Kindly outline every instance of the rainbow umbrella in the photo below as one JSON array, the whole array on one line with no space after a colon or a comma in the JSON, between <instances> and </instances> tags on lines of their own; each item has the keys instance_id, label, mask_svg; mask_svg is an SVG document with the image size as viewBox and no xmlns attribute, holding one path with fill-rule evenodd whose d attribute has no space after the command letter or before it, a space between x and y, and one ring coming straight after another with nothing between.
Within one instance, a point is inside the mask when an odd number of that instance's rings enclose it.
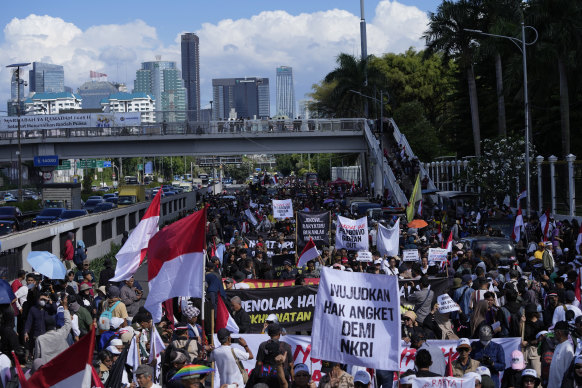
<instances>
[{"instance_id":1,"label":"rainbow umbrella","mask_svg":"<svg viewBox=\"0 0 582 388\"><path fill-rule=\"evenodd\" d=\"M186 378L190 376L205 374L209 373L214 371L214 369L204 365L197 365L191 364L185 366L178 371L170 380L178 380Z\"/></svg>"}]
</instances>

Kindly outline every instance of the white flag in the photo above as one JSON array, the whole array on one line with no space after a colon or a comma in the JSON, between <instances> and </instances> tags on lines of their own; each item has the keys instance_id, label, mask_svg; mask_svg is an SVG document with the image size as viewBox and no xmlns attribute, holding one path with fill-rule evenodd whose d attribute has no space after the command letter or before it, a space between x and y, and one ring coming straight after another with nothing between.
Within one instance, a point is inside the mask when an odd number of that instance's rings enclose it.
<instances>
[{"instance_id":1,"label":"white flag","mask_svg":"<svg viewBox=\"0 0 582 388\"><path fill-rule=\"evenodd\" d=\"M259 223L258 222L252 213L249 209L246 209L245 211L245 215L246 215L248 220L255 226Z\"/></svg>"},{"instance_id":2,"label":"white flag","mask_svg":"<svg viewBox=\"0 0 582 388\"><path fill-rule=\"evenodd\" d=\"M378 224L377 243L377 249L380 255L396 256L399 252L399 234L400 230L399 225L400 219L398 219L392 228L387 228L380 224Z\"/></svg>"}]
</instances>

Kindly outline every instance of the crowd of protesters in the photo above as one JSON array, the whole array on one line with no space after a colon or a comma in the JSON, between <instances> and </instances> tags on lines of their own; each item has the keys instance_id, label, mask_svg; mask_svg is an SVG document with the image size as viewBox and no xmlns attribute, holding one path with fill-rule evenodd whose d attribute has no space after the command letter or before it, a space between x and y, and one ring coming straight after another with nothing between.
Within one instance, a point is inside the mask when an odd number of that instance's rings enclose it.
<instances>
[{"instance_id":1,"label":"crowd of protesters","mask_svg":"<svg viewBox=\"0 0 582 388\"><path fill-rule=\"evenodd\" d=\"M526 221L519 241L515 243L515 256L509 257L484 246L472 246L463 239L474 236L497 236L501 233L488 224L494 220L514 221L511 209L501 206L486 209L460 202L445 209L434 206L423 213L428 226L409 229L404 213L368 221L372 262L357 261L357 252L334 248L336 216L356 218L350 211L350 200L368 197L358 182L340 185L309 185L293 181L282 181L273 186L253 185L234 195L205 196L197 205L208 207L206 283L207 307L217 307L218 298L222 298L240 329L241 338L233 338L227 329L218 330L216 344L199 320L203 303L198 299L180 298L165 304L163 321L154 325L151 315L143 306L145 298L142 288L133 278L120 283L111 283L115 266L108 260L99 275L91 271L84 244L70 236L65 244L65 258L70 269L65 279L57 281L44 278L39 274L20 271L11 286L17 298L11 305L2 306L0 326L0 379L3 387L14 379L14 356L30 375L96 327L97 336L94 366L102 382L109 382L117 360L135 336L143 363L133 375L128 368L122 374L120 386L159 387L199 386L207 381L208 372L185 374L183 379L172 379L189 365L213 365L219 371L221 386L315 387L310 370L305 364L294 363L291 349L284 339L286 333L274 314L268 316L263 330L269 337L254 355L243 338L249 331L250 321L239 296L227 300L225 290L245 288L245 282L253 279L292 280L299 285L307 278L319 278L322 266L344 271L373 273L382 276L397 276L401 281L402 340L416 351L414 369L400 374L400 386L409 387L413 377L470 376L483 387L582 387L582 312L580 308L580 246L576 246L579 228L578 222L549 220L542 226L537 216ZM276 272L271 261L273 255L298 253L284 242L296 239L295 219L276 220L272 215L271 200L292 198L294 209L309 212L329 211L332 219L330 245L320 247L321 255L301 269L289 260ZM360 387L392 385L393 371L370 370L327 361L319 387ZM376 222L392 227L400 216L400 255L382 257L376 249ZM429 280L435 277L449 279L448 294L458 306L458 311L441 314ZM449 234L453 239L449 260L443 264L429 261L428 248L446 246ZM148 363L153 330L158 333L166 348L158 365ZM455 341L458 356L449 366L440 348L429 344L432 339ZM511 364L507 364L503 348L492 339L519 336L522 347L511 354ZM419 262L401 261L402 252L406 250L418 249ZM249 359L256 359L255 370L248 376L240 363ZM219 258L214 248L221 243L226 247ZM391 205L389 199L375 198L383 206ZM244 213L250 209L256 224ZM268 250L265 240L276 240Z\"/></svg>"}]
</instances>

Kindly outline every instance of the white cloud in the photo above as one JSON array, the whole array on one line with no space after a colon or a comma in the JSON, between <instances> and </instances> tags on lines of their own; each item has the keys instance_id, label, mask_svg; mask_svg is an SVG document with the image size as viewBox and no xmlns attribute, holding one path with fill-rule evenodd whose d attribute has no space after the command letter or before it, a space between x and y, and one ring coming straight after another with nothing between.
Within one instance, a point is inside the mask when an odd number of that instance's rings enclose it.
<instances>
[{"instance_id":1,"label":"white cloud","mask_svg":"<svg viewBox=\"0 0 582 388\"><path fill-rule=\"evenodd\" d=\"M201 91L203 103L211 98L211 79L220 77L261 76L270 78L272 95L275 89L274 68L279 65L293 66L297 98L301 99L314 83L318 81L335 66L335 57L342 52L360 55L359 16L343 10L333 9L329 11L292 15L284 11L266 11L249 18L223 20L216 24L204 23L196 33L200 36L201 78ZM89 69L109 74L109 79L128 82L128 88L132 88L136 70L142 61L153 60L158 53L166 60L180 61L180 31L173 42L164 44L157 36L156 28L139 19L122 25L96 25L83 31L71 23L56 17L31 15L23 19L14 19L4 27L4 41L0 48L0 56L8 63L27 61L44 61L65 66L65 82L75 89L88 79ZM394 0L384 0L379 3L372 18L367 20L368 53L379 55L385 52L402 52L411 46L422 47L421 35L427 25L427 16L417 8L403 5ZM0 102L9 98L9 71L1 67Z\"/></svg>"}]
</instances>

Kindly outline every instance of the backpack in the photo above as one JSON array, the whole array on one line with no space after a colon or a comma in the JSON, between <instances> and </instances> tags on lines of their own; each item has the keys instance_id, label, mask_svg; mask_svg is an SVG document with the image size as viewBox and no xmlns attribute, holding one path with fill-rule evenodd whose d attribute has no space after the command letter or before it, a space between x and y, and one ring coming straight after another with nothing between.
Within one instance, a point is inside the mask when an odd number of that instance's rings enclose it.
<instances>
[{"instance_id":1,"label":"backpack","mask_svg":"<svg viewBox=\"0 0 582 388\"><path fill-rule=\"evenodd\" d=\"M115 304L108 309L105 309L100 316L98 322L98 328L103 331L111 330L110 329L110 322L112 317L112 313L119 303L122 303L118 300Z\"/></svg>"}]
</instances>

